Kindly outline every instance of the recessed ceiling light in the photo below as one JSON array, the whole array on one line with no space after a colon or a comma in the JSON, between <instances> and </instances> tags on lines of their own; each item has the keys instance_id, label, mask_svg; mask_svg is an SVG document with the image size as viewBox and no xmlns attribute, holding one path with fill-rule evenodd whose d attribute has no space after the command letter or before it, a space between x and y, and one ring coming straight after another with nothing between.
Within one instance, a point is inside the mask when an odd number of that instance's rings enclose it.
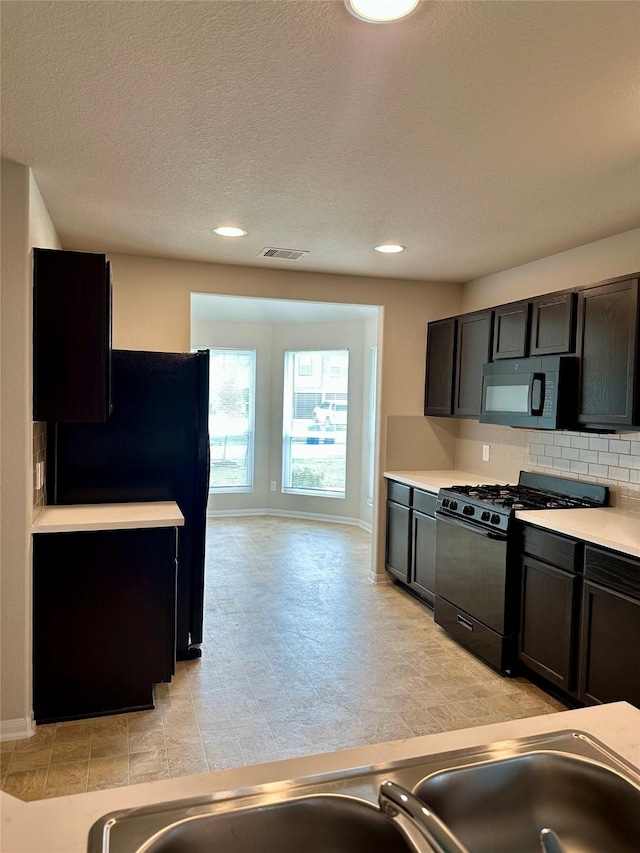
<instances>
[{"instance_id":1,"label":"recessed ceiling light","mask_svg":"<svg viewBox=\"0 0 640 853\"><path fill-rule=\"evenodd\" d=\"M392 21L406 16L415 10L420 0L343 0L349 12L359 19L367 22L382 23Z\"/></svg>"},{"instance_id":2,"label":"recessed ceiling light","mask_svg":"<svg viewBox=\"0 0 640 853\"><path fill-rule=\"evenodd\" d=\"M404 251L406 247L398 244L384 244L374 247L375 251L382 253L388 254L399 253Z\"/></svg>"},{"instance_id":3,"label":"recessed ceiling light","mask_svg":"<svg viewBox=\"0 0 640 853\"><path fill-rule=\"evenodd\" d=\"M229 237L238 237L245 236L248 232L245 230L237 227L227 226L223 226L213 229L215 234L222 236Z\"/></svg>"}]
</instances>

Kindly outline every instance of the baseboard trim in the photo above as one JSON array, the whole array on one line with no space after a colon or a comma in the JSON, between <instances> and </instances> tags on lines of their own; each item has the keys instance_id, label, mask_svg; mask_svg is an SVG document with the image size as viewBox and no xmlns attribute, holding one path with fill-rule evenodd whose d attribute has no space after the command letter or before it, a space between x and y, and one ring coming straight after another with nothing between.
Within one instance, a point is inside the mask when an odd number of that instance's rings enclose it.
<instances>
[{"instance_id":1,"label":"baseboard trim","mask_svg":"<svg viewBox=\"0 0 640 853\"><path fill-rule=\"evenodd\" d=\"M269 515L269 510L265 509L261 509L243 509L221 510L215 510L207 509L207 518L230 517L256 516Z\"/></svg>"},{"instance_id":2,"label":"baseboard trim","mask_svg":"<svg viewBox=\"0 0 640 853\"><path fill-rule=\"evenodd\" d=\"M29 738L36 732L31 718L17 718L13 719L0 721L0 742Z\"/></svg>"},{"instance_id":3,"label":"baseboard trim","mask_svg":"<svg viewBox=\"0 0 640 853\"><path fill-rule=\"evenodd\" d=\"M372 584L381 585L388 585L392 583L387 573L382 574L378 574L372 571L370 571L368 575L368 579Z\"/></svg>"},{"instance_id":4,"label":"baseboard trim","mask_svg":"<svg viewBox=\"0 0 640 853\"><path fill-rule=\"evenodd\" d=\"M237 510L207 510L207 518L237 517L256 516L269 516L297 518L332 523L344 524L353 526L357 526L368 532L372 532L372 526L363 520L355 518L329 515L314 513L297 511L279 510L268 508L257 508L259 509Z\"/></svg>"}]
</instances>

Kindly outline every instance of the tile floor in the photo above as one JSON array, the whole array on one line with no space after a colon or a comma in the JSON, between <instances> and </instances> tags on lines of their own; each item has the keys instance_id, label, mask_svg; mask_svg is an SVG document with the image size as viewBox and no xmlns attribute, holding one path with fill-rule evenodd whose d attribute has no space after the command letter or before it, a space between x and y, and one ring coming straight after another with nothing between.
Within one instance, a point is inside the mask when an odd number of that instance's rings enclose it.
<instances>
[{"instance_id":1,"label":"tile floor","mask_svg":"<svg viewBox=\"0 0 640 853\"><path fill-rule=\"evenodd\" d=\"M557 711L564 707L525 680L502 678L456 645L433 622L432 612L396 586L369 584L370 535L351 526L268 517L210 520L208 527L206 609L202 660L179 663L172 684L156 686L156 710L40 727L29 740L0 743L2 789L29 800L107 788L461 728Z\"/></svg>"}]
</instances>

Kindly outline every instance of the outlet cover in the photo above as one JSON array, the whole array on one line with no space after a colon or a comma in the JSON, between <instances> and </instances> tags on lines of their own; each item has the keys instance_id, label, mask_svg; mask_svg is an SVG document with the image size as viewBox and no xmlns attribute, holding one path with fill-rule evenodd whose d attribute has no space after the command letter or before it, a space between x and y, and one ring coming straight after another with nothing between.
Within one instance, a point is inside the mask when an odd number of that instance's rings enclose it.
<instances>
[{"instance_id":1,"label":"outlet cover","mask_svg":"<svg viewBox=\"0 0 640 853\"><path fill-rule=\"evenodd\" d=\"M487 444L483 444L482 453L482 457L483 461L487 462L490 461L490 445Z\"/></svg>"},{"instance_id":2,"label":"outlet cover","mask_svg":"<svg viewBox=\"0 0 640 853\"><path fill-rule=\"evenodd\" d=\"M276 481L271 481L270 486L272 492L275 492L277 487L277 485Z\"/></svg>"}]
</instances>

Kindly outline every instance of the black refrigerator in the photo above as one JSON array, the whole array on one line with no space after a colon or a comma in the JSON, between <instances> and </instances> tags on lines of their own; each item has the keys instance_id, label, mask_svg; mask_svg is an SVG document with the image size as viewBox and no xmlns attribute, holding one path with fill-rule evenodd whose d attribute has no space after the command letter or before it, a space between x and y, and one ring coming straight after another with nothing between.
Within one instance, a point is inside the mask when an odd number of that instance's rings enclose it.
<instances>
[{"instance_id":1,"label":"black refrigerator","mask_svg":"<svg viewBox=\"0 0 640 853\"><path fill-rule=\"evenodd\" d=\"M179 529L176 631L176 654L179 661L200 656L203 626L205 541L209 472L208 400L209 396L209 352L205 350L194 353L165 353L112 350L112 413L105 423L48 423L47 454L47 502L51 505L175 500L185 518L185 526Z\"/></svg>"}]
</instances>

